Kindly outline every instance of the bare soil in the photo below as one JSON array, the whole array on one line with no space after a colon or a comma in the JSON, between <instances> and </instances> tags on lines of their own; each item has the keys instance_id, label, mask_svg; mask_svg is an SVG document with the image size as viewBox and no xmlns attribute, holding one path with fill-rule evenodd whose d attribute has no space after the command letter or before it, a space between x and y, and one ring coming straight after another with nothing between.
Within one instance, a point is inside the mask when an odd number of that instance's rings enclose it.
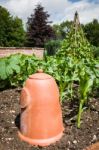
<instances>
[{"instance_id":1,"label":"bare soil","mask_svg":"<svg viewBox=\"0 0 99 150\"><path fill-rule=\"evenodd\" d=\"M79 129L77 128L76 121L78 106L76 101L70 102L65 101L63 105L62 104L63 120L65 129L64 134L60 141L56 142L56 143L51 145L47 147L38 147L32 146L24 142L20 141L20 140L17 135L17 133L19 125L19 111L20 113L19 106L20 92L20 88L16 88L18 89L11 89L5 90L0 92L0 150L82 150L84 149L91 144L95 143L95 142L99 141L99 97L97 97L93 99L91 99L88 105L88 108L86 108L82 116L82 121L81 128Z\"/></svg>"}]
</instances>

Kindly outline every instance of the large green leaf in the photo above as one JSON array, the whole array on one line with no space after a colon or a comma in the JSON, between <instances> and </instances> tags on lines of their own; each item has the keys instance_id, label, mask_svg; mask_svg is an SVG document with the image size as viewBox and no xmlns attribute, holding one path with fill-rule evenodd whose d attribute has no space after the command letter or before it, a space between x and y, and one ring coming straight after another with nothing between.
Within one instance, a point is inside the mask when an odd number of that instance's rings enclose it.
<instances>
[{"instance_id":1,"label":"large green leaf","mask_svg":"<svg viewBox=\"0 0 99 150\"><path fill-rule=\"evenodd\" d=\"M0 76L1 80L5 80L7 77L6 68L6 64L5 59L4 59L0 61Z\"/></svg>"}]
</instances>

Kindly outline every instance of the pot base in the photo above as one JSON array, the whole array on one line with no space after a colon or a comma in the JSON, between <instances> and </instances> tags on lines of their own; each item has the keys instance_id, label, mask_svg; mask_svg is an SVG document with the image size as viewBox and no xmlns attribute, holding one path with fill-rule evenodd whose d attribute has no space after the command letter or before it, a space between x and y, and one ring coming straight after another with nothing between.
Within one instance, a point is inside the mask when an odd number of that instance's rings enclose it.
<instances>
[{"instance_id":1,"label":"pot base","mask_svg":"<svg viewBox=\"0 0 99 150\"><path fill-rule=\"evenodd\" d=\"M99 142L96 143L91 145L84 150L99 150Z\"/></svg>"},{"instance_id":2,"label":"pot base","mask_svg":"<svg viewBox=\"0 0 99 150\"><path fill-rule=\"evenodd\" d=\"M22 141L24 141L32 145L36 145L37 147L37 145L42 146L47 146L51 144L57 142L55 141L59 141L60 137L61 138L63 134L63 132L62 132L56 136L48 139L33 139L26 137L25 136L21 134L22 133L18 131L18 135Z\"/></svg>"}]
</instances>

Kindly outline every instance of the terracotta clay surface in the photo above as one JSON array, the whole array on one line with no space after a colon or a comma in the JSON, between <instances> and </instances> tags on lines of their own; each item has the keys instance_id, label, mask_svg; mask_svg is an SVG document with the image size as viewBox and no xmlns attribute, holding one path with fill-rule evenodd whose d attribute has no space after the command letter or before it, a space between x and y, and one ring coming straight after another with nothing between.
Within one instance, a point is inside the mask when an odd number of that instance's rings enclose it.
<instances>
[{"instance_id":1,"label":"terracotta clay surface","mask_svg":"<svg viewBox=\"0 0 99 150\"><path fill-rule=\"evenodd\" d=\"M51 76L46 74L41 71L43 70L39 70L39 73L34 74L30 76L27 80L23 89L21 93L20 105L21 109L20 129L19 135L21 139L31 144L36 145L45 146L55 142L61 138L63 131L62 114L60 105L59 100L59 91L57 85L55 81Z\"/></svg>"},{"instance_id":2,"label":"terracotta clay surface","mask_svg":"<svg viewBox=\"0 0 99 150\"><path fill-rule=\"evenodd\" d=\"M86 150L99 150L99 142L98 142L94 144L85 149Z\"/></svg>"}]
</instances>

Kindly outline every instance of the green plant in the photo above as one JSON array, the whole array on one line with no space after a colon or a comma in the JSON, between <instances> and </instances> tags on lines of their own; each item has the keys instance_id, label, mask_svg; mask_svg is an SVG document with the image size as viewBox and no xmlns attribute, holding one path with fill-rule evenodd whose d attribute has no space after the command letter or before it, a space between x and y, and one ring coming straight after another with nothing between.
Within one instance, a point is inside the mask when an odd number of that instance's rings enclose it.
<instances>
[{"instance_id":1,"label":"green plant","mask_svg":"<svg viewBox=\"0 0 99 150\"><path fill-rule=\"evenodd\" d=\"M1 58L0 61L0 81L2 81L2 85L1 86L0 84L1 88L9 84L9 86L19 86L23 85L23 83L27 78L29 75L37 71L38 66L40 66L40 62L39 59L34 56L28 56L21 54L14 54L16 55L12 55L6 58Z\"/></svg>"},{"instance_id":2,"label":"green plant","mask_svg":"<svg viewBox=\"0 0 99 150\"><path fill-rule=\"evenodd\" d=\"M80 127L81 114L83 109L84 104L86 104L86 101L90 92L91 87L92 88L94 80L95 80L95 73L92 69L96 66L95 65L93 61L94 56L93 55L93 49L89 42L87 40L80 25L79 18L77 12L75 13L74 22L71 29L68 33L65 40L63 40L62 46L56 54L57 58L62 60L63 58L67 59L67 64L65 66L66 62L63 63L64 69L65 69L64 72L68 69L65 76L64 76L66 79L66 81L64 80L61 86L64 87L65 85L69 85L65 87L67 88L69 87L70 96L73 97L73 86L75 82L78 82L78 91L80 96L79 99L79 107L77 121L77 126ZM68 59L66 58L70 58ZM63 71L62 72L63 74ZM69 78L66 78L67 77Z\"/></svg>"},{"instance_id":3,"label":"green plant","mask_svg":"<svg viewBox=\"0 0 99 150\"><path fill-rule=\"evenodd\" d=\"M88 98L89 92L90 94L95 80L96 76L93 70L93 69L95 66L93 59L91 62L90 59L86 59L86 63L84 59L83 61L79 63L79 69L78 67L79 71L79 75L78 73L79 77L79 91L80 95L79 102L79 108L77 120L77 125L79 129L80 127L81 121L80 123L81 117L81 113L82 115L84 105L86 105L88 101Z\"/></svg>"},{"instance_id":4,"label":"green plant","mask_svg":"<svg viewBox=\"0 0 99 150\"><path fill-rule=\"evenodd\" d=\"M3 79L3 80L8 78L8 76L9 76L15 72L18 73L20 72L20 68L18 64L20 63L20 56L17 55L15 56L12 57L12 56L7 59L8 58L2 58L0 62L0 78Z\"/></svg>"}]
</instances>

